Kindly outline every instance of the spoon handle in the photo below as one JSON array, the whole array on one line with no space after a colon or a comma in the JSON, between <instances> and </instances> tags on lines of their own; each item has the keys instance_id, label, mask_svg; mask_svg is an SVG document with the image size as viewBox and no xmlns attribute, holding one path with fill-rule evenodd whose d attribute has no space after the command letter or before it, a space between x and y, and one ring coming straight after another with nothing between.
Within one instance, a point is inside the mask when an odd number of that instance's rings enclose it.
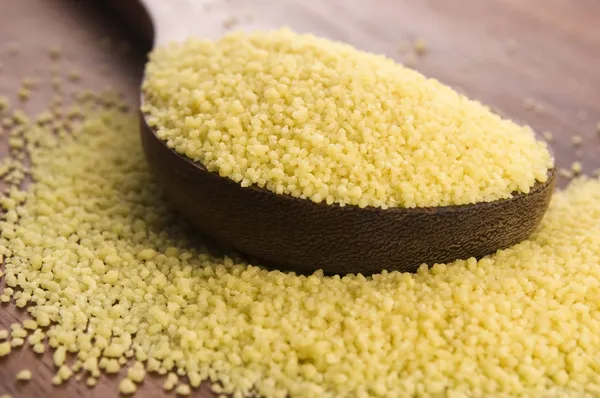
<instances>
[{"instance_id":1,"label":"spoon handle","mask_svg":"<svg viewBox=\"0 0 600 398\"><path fill-rule=\"evenodd\" d=\"M224 32L227 19L236 14L234 5L228 4L231 2L217 2L209 0L139 0L148 13L154 28L154 47L172 41L180 41L192 36L197 36L212 39L219 38Z\"/></svg>"}]
</instances>

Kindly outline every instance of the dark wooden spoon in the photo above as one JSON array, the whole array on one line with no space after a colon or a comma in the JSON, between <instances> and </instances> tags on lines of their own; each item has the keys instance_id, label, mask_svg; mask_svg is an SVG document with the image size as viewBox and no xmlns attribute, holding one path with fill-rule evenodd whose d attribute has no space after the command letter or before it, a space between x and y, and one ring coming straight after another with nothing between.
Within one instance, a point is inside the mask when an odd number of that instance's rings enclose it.
<instances>
[{"instance_id":1,"label":"dark wooden spoon","mask_svg":"<svg viewBox=\"0 0 600 398\"><path fill-rule=\"evenodd\" d=\"M322 269L329 274L361 273L367 274L385 270L413 271L422 263L448 262L473 256L478 258L515 244L527 238L539 224L548 206L553 190L555 173L550 169L548 182L536 184L528 194L516 194L510 199L470 205L408 209L400 208L382 209L320 204L286 195L279 195L258 187L242 187L237 183L208 171L201 165L171 150L147 125L142 114L141 130L143 147L152 170L167 196L186 218L201 230L245 254L288 268L304 272Z\"/></svg>"},{"instance_id":2,"label":"dark wooden spoon","mask_svg":"<svg viewBox=\"0 0 600 398\"><path fill-rule=\"evenodd\" d=\"M549 170L548 182L536 184L528 194L516 193L511 199L468 205L410 209L396 208L384 210L379 208L317 204L311 201L273 193L257 187L242 187L237 183L208 171L201 165L171 150L148 126L142 113L141 118L141 134L145 154L158 183L175 206L189 221L203 232L227 244L242 253L282 268L306 272L322 269L328 274L362 273L369 274L385 270L413 271L423 263L430 264L474 257L479 258L515 244L527 238L539 224L547 209L554 189L555 175L554 170ZM143 0L155 25L155 44L171 40L177 40L195 32L188 32L180 23L178 28L161 29L161 21L174 21L173 16L167 14L173 7L166 7L162 0ZM184 2L189 8L193 2ZM186 10L177 8L181 14Z\"/></svg>"}]
</instances>

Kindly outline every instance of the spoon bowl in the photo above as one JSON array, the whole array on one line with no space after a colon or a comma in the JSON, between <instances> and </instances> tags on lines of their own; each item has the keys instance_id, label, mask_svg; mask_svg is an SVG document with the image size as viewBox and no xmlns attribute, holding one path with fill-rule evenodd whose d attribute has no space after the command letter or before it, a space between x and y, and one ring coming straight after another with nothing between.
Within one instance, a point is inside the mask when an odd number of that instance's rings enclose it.
<instances>
[{"instance_id":1,"label":"spoon bowl","mask_svg":"<svg viewBox=\"0 0 600 398\"><path fill-rule=\"evenodd\" d=\"M371 207L328 205L286 195L280 195L256 186L246 187L212 172L168 147L146 123L145 116L141 113L141 136L144 150L151 169L167 197L188 221L202 232L265 264L306 273L321 269L327 274L363 273L370 274L385 270L414 271L422 264L444 263L471 257L479 258L524 240L535 230L547 210L555 185L555 172L551 169L546 183L537 183L528 194L517 193L509 199L468 205L424 208L397 208L383 209ZM149 22L143 26L152 26L154 46L184 39L192 35L208 38L219 36L222 28L214 17L198 24L198 16L202 14L202 1L181 1L177 7L162 0L141 0Z\"/></svg>"},{"instance_id":2,"label":"spoon bowl","mask_svg":"<svg viewBox=\"0 0 600 398\"><path fill-rule=\"evenodd\" d=\"M327 274L342 274L353 273L372 274L383 270L414 271L422 264L444 263L472 257L479 258L515 244L529 237L541 221L549 205L555 182L555 171L550 169L547 182L535 184L528 194L517 193L508 199L465 205L422 208L388 208L329 205L275 193L255 186L243 187L230 179L224 178L169 148L146 123L145 117L141 113L141 138L146 157L152 171L167 197L189 222L203 232L242 253L282 268L308 273L321 269Z\"/></svg>"}]
</instances>

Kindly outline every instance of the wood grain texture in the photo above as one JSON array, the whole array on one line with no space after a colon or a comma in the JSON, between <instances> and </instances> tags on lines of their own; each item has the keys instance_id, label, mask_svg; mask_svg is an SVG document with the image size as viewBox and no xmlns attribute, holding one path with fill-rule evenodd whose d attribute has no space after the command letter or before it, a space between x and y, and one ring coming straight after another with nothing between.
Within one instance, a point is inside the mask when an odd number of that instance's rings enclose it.
<instances>
[{"instance_id":1,"label":"wood grain texture","mask_svg":"<svg viewBox=\"0 0 600 398\"><path fill-rule=\"evenodd\" d=\"M581 159L586 172L600 167L600 137L594 128L600 117L600 1L591 0L531 0L526 2L521 0L375 0L368 2L360 0L214 0L197 14L190 14L189 19L207 34L218 35L224 33L223 22L235 15L243 28L268 27L285 24L299 30L310 31L349 42L361 48L385 53L399 60L405 58L396 51L400 44L422 38L428 43L429 53L417 59L416 68L491 105L503 113L540 131L552 131L555 138L552 144L559 166L568 167L575 159ZM66 69L77 68L85 78L80 85L99 88L109 85L122 88L134 106L144 59L136 50L126 57L100 45L100 39L107 35L117 39L116 25L121 25L117 19L100 17L95 11L84 9L82 0L0 0L0 94L9 94L15 103L20 80L27 75L50 76L46 47L62 42L66 55L62 62ZM57 389L49 384L53 369L48 353L40 360L26 346L0 361L0 393L9 392L16 398L43 397L117 397L117 377L103 377L95 390L73 380ZM153 398L172 396L161 391L161 378L152 377L146 380L138 396ZM0 327L6 327L26 315L11 304L0 306ZM40 110L53 94L47 83L25 107L30 112ZM13 377L21 368L30 368L35 378L27 384L18 384ZM20 53L16 58L6 54L6 45L13 41L20 42ZM528 98L543 104L544 110L536 112L525 109ZM206 385L191 396L205 398L213 396ZM574 147L571 140L574 135L581 135L584 141L580 147ZM170 0L169 4L177 8L181 3L201 0ZM1 154L6 152L5 137L1 137ZM108 65L108 75L99 70L104 64ZM563 187L568 180L561 177L559 182ZM135 0L106 0L121 3ZM177 18L174 25L187 22Z\"/></svg>"}]
</instances>

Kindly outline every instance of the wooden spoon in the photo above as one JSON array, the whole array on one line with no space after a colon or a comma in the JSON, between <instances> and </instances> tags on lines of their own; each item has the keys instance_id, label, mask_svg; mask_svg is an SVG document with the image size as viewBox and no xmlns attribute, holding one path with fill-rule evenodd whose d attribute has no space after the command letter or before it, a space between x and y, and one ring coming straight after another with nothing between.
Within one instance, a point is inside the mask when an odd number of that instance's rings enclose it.
<instances>
[{"instance_id":1,"label":"wooden spoon","mask_svg":"<svg viewBox=\"0 0 600 398\"><path fill-rule=\"evenodd\" d=\"M444 263L471 257L479 258L515 244L527 238L539 224L547 209L554 189L555 175L554 170L549 170L548 182L536 184L528 194L516 193L511 199L468 205L410 209L396 208L384 210L378 208L319 204L285 195L279 195L258 187L242 187L237 183L206 170L202 165L176 153L163 142L148 125L142 113L141 122L141 135L145 154L158 183L175 206L189 221L203 232L229 245L240 252L278 267L304 272L322 269L328 274L362 273L369 274L385 270L414 271L421 264ZM199 3L190 1L179 2L177 7L171 7L163 0L142 0L154 26L154 46L173 40L180 40L193 34L214 38L214 34L207 34L205 26L200 28Z\"/></svg>"}]
</instances>

